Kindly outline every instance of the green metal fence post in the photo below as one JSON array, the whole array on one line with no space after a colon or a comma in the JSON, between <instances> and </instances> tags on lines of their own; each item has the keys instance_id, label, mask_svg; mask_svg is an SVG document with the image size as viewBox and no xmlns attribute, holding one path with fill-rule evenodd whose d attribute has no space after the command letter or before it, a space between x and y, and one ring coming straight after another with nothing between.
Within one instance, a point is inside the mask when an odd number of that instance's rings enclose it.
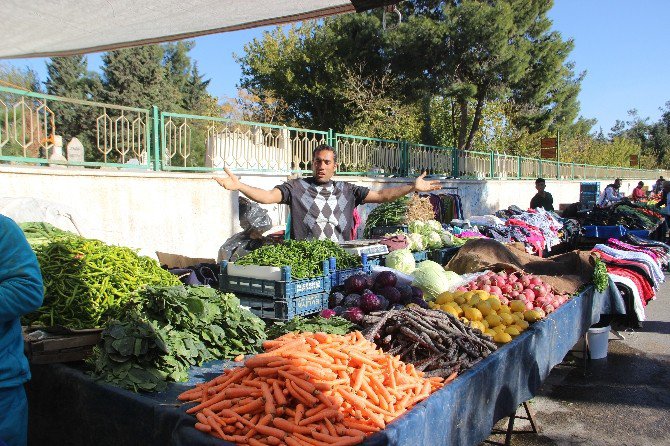
<instances>
[{"instance_id":1,"label":"green metal fence post","mask_svg":"<svg viewBox=\"0 0 670 446\"><path fill-rule=\"evenodd\" d=\"M161 160L160 153L161 151L159 142L163 140L159 138L159 112L157 106L152 106L152 115L153 151L154 160L153 165L153 169L157 171L161 170Z\"/></svg>"},{"instance_id":2,"label":"green metal fence post","mask_svg":"<svg viewBox=\"0 0 670 446\"><path fill-rule=\"evenodd\" d=\"M571 179L574 180L575 178L575 164L573 161L571 164Z\"/></svg>"},{"instance_id":3,"label":"green metal fence post","mask_svg":"<svg viewBox=\"0 0 670 446\"><path fill-rule=\"evenodd\" d=\"M542 158L538 159L538 165L539 175L537 175L541 178L543 176L542 173L543 170L542 165Z\"/></svg>"},{"instance_id":4,"label":"green metal fence post","mask_svg":"<svg viewBox=\"0 0 670 446\"><path fill-rule=\"evenodd\" d=\"M518 172L517 177L519 180L522 176L522 160L521 156L517 156Z\"/></svg>"},{"instance_id":5,"label":"green metal fence post","mask_svg":"<svg viewBox=\"0 0 670 446\"><path fill-rule=\"evenodd\" d=\"M401 176L405 177L409 176L409 142L405 141L399 141L400 151L401 149L400 172ZM422 168L426 168L425 166Z\"/></svg>"},{"instance_id":6,"label":"green metal fence post","mask_svg":"<svg viewBox=\"0 0 670 446\"><path fill-rule=\"evenodd\" d=\"M492 150L490 153L490 170L491 172L490 177L493 178L495 177L495 154Z\"/></svg>"},{"instance_id":7,"label":"green metal fence post","mask_svg":"<svg viewBox=\"0 0 670 446\"><path fill-rule=\"evenodd\" d=\"M332 147L335 148L335 142L333 136L333 132L332 128L329 128L328 131L327 140L327 144Z\"/></svg>"},{"instance_id":8,"label":"green metal fence post","mask_svg":"<svg viewBox=\"0 0 670 446\"><path fill-rule=\"evenodd\" d=\"M452 148L452 176L457 179L460 175L459 174L459 168L458 149L456 148Z\"/></svg>"}]
</instances>

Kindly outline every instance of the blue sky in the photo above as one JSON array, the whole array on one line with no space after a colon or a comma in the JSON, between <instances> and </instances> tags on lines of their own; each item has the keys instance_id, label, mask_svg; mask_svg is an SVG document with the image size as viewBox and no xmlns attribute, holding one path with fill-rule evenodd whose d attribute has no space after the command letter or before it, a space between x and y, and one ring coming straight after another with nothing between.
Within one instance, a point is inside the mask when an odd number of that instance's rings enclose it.
<instances>
[{"instance_id":1,"label":"blue sky","mask_svg":"<svg viewBox=\"0 0 670 446\"><path fill-rule=\"evenodd\" d=\"M559 31L565 39L572 38L576 45L569 59L576 63L576 72L587 71L579 98L581 105L581 115L587 118L596 118L598 122L594 130L601 126L606 134L617 119L625 120L629 109L636 108L642 117L649 117L653 122L661 116L659 110L670 98L670 55L668 51L670 40L670 27L666 24L670 16L670 0L641 0L634 2L627 0L555 0L554 6L549 15L554 23L553 29ZM244 44L254 38L262 35L264 28L196 38L196 47L191 51L191 55L198 63L201 72L211 79L209 92L218 97L235 95L240 76L240 68L233 58L233 53L242 54ZM46 79L45 59L17 59L2 61L21 66L29 66L38 72L42 80ZM100 65L100 54L89 55L89 65L92 69Z\"/></svg>"}]
</instances>

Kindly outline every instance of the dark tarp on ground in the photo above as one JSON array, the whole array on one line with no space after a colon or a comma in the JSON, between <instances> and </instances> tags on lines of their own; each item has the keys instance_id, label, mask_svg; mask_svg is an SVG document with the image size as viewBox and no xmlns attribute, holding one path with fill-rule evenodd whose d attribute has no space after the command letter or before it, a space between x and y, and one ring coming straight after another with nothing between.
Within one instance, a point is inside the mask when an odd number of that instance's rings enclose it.
<instances>
[{"instance_id":1,"label":"dark tarp on ground","mask_svg":"<svg viewBox=\"0 0 670 446\"><path fill-rule=\"evenodd\" d=\"M536 275L559 291L575 294L582 286L591 282L594 268L589 261L590 253L586 251L574 251L544 259L527 253L521 243L506 245L491 239L473 239L467 241L460 249L457 255L451 259L446 268L459 274L483 271L488 269L495 270L522 270L527 273Z\"/></svg>"},{"instance_id":2,"label":"dark tarp on ground","mask_svg":"<svg viewBox=\"0 0 670 446\"><path fill-rule=\"evenodd\" d=\"M623 303L615 287L610 282L610 289L600 294L590 288L564 305L546 319L534 324L531 328L460 376L450 385L439 391L391 424L387 429L370 437L365 445L475 445L488 436L495 422L511 413L521 403L534 395L554 365L558 364L592 324L598 321L601 314L615 314L624 312ZM216 363L211 368L193 368L189 383L172 384L166 392L155 395L139 395L104 384L96 383L79 370L60 364L33 367L33 378L27 386L30 407L29 440L31 445L131 446L136 445L208 446L229 444L195 430L193 417L184 413L187 406L178 407L174 404L179 393L196 382L211 379L221 371L222 363Z\"/></svg>"}]
</instances>

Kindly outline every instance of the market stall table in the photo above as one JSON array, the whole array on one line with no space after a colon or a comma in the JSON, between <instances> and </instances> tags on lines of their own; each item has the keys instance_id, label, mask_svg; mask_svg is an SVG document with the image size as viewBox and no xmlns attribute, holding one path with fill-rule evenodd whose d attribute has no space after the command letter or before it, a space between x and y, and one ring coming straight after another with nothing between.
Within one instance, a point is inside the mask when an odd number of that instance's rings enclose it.
<instances>
[{"instance_id":1,"label":"market stall table","mask_svg":"<svg viewBox=\"0 0 670 446\"><path fill-rule=\"evenodd\" d=\"M555 365L559 363L589 327L598 321L601 314L619 314L625 311L621 297L611 282L610 287L602 293L589 288L541 321L460 376L452 383L419 404L384 430L369 437L364 445L475 445L488 437L495 422L515 411L518 405L532 397ZM229 444L193 429L194 418L184 412L189 405L177 405L176 395L196 383L214 378L224 368L239 364L217 362L207 367L191 369L189 382L171 384L166 392L155 394L137 394L95 381L79 369L63 364L32 366L33 376L27 387L30 409L29 438L31 444L106 445L145 445L204 446Z\"/></svg>"}]
</instances>

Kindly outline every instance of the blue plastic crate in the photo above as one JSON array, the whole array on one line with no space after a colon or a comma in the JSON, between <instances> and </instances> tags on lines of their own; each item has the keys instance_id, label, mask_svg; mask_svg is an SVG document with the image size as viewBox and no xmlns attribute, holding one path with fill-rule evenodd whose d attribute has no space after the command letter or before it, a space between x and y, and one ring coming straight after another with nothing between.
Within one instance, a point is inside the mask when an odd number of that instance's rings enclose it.
<instances>
[{"instance_id":1,"label":"blue plastic crate","mask_svg":"<svg viewBox=\"0 0 670 446\"><path fill-rule=\"evenodd\" d=\"M378 256L368 259L368 265L373 266L383 266L384 262L385 256L381 255L383 256Z\"/></svg>"},{"instance_id":2,"label":"blue plastic crate","mask_svg":"<svg viewBox=\"0 0 670 446\"><path fill-rule=\"evenodd\" d=\"M371 265L369 262L366 254L362 254L361 258L362 264L360 267L338 270L336 266L336 258L331 258L330 260L329 269L331 273L331 287L343 285L347 278L357 274L370 274L371 270Z\"/></svg>"},{"instance_id":3,"label":"blue plastic crate","mask_svg":"<svg viewBox=\"0 0 670 446\"><path fill-rule=\"evenodd\" d=\"M418 251L412 253L414 257L416 262L420 262L426 260L428 260L428 252L426 251Z\"/></svg>"},{"instance_id":4,"label":"blue plastic crate","mask_svg":"<svg viewBox=\"0 0 670 446\"><path fill-rule=\"evenodd\" d=\"M325 292L284 299L276 299L265 297L242 295L237 296L243 306L249 307L251 312L262 319L270 319L280 321L288 321L297 316L304 316L314 314L328 308L329 292Z\"/></svg>"},{"instance_id":5,"label":"blue plastic crate","mask_svg":"<svg viewBox=\"0 0 670 446\"><path fill-rule=\"evenodd\" d=\"M428 255L429 259L438 263L441 265L446 265L451 258L456 255L460 247L452 247L448 248L444 248L436 250L429 251Z\"/></svg>"},{"instance_id":6,"label":"blue plastic crate","mask_svg":"<svg viewBox=\"0 0 670 446\"><path fill-rule=\"evenodd\" d=\"M278 281L272 280L233 276L227 273L229 263L225 261L221 262L220 283L220 290L224 292L240 293L250 295L264 296L279 299L285 299L326 292L330 292L331 286L331 280L329 266L329 260L323 260L323 275L318 277L302 279L293 279L291 276L291 269L288 265L281 268L281 275L282 279Z\"/></svg>"},{"instance_id":7,"label":"blue plastic crate","mask_svg":"<svg viewBox=\"0 0 670 446\"><path fill-rule=\"evenodd\" d=\"M604 239L613 238L619 239L626 233L626 229L621 225L615 226L583 226L582 228L584 237Z\"/></svg>"},{"instance_id":8,"label":"blue plastic crate","mask_svg":"<svg viewBox=\"0 0 670 446\"><path fill-rule=\"evenodd\" d=\"M639 230L627 229L626 232L627 234L631 234L641 238L648 239L650 235L650 231L646 230Z\"/></svg>"}]
</instances>

